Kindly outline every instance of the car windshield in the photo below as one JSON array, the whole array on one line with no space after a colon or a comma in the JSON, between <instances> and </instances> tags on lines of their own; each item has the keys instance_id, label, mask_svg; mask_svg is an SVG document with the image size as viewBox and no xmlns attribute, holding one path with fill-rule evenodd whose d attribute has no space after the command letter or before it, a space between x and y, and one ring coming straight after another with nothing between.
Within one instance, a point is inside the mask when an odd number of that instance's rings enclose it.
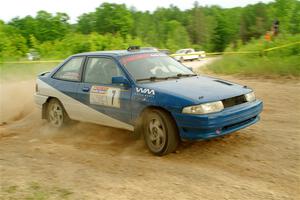
<instances>
[{"instance_id":1,"label":"car windshield","mask_svg":"<svg viewBox=\"0 0 300 200\"><path fill-rule=\"evenodd\" d=\"M121 62L126 68L136 81L157 80L162 80L170 78L176 78L192 76L196 75L188 68L172 58L164 54L158 53L138 54L128 56L124 56L121 60Z\"/></svg>"}]
</instances>

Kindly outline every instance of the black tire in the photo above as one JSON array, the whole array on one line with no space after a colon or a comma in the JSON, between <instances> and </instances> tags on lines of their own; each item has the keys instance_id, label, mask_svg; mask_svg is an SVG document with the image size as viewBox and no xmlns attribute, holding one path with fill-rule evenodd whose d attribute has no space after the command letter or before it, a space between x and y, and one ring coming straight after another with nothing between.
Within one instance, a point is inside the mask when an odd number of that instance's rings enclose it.
<instances>
[{"instance_id":1,"label":"black tire","mask_svg":"<svg viewBox=\"0 0 300 200\"><path fill-rule=\"evenodd\" d=\"M59 128L64 127L69 121L70 123L70 119L67 114L62 104L58 99L54 98L53 98L51 99L50 99L47 105L47 109L46 114L48 122L53 126L57 128Z\"/></svg>"},{"instance_id":2,"label":"black tire","mask_svg":"<svg viewBox=\"0 0 300 200\"><path fill-rule=\"evenodd\" d=\"M158 109L150 109L145 115L143 127L144 127L144 139L147 146L150 151L154 154L160 156L165 155L171 153L175 151L179 143L179 137L178 130L176 124L174 120L170 115L170 114L162 110Z\"/></svg>"}]
</instances>

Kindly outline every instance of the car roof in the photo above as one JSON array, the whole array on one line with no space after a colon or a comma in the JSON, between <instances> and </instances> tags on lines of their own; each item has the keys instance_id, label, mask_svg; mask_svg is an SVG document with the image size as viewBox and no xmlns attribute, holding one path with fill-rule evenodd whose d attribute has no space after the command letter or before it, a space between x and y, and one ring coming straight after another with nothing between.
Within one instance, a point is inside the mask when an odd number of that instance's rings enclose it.
<instances>
[{"instance_id":1,"label":"car roof","mask_svg":"<svg viewBox=\"0 0 300 200\"><path fill-rule=\"evenodd\" d=\"M135 50L131 51L125 50L113 50L109 51L103 51L89 52L81 53L73 55L74 56L99 56L104 55L108 56L119 57L131 55L147 53L158 53L158 51L152 50Z\"/></svg>"},{"instance_id":2,"label":"car roof","mask_svg":"<svg viewBox=\"0 0 300 200\"><path fill-rule=\"evenodd\" d=\"M191 48L187 48L185 49L179 49L182 50L191 50Z\"/></svg>"}]
</instances>

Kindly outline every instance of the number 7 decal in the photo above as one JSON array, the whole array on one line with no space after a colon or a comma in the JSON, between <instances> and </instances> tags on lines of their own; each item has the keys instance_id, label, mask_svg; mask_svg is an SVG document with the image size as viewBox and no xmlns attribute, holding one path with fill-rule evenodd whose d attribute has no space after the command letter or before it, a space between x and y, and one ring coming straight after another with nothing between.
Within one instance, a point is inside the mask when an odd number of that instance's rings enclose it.
<instances>
[{"instance_id":1,"label":"number 7 decal","mask_svg":"<svg viewBox=\"0 0 300 200\"><path fill-rule=\"evenodd\" d=\"M107 95L107 106L115 107L120 108L120 89L118 88L109 88L106 95Z\"/></svg>"},{"instance_id":2,"label":"number 7 decal","mask_svg":"<svg viewBox=\"0 0 300 200\"><path fill-rule=\"evenodd\" d=\"M120 108L120 88L115 88L100 86L92 86L90 93L90 104L98 105L107 106L113 107Z\"/></svg>"}]
</instances>

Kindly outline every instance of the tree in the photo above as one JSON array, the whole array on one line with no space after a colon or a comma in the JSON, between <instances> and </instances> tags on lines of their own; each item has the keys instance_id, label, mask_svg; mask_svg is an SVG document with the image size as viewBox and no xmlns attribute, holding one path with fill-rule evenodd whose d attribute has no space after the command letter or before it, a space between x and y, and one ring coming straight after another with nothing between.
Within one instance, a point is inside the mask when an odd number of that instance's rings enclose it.
<instances>
[{"instance_id":1,"label":"tree","mask_svg":"<svg viewBox=\"0 0 300 200\"><path fill-rule=\"evenodd\" d=\"M227 46L229 42L230 35L229 34L229 28L227 23L223 15L220 14L220 15L216 17L216 25L212 39L213 47L213 51L221 52L224 51Z\"/></svg>"},{"instance_id":2,"label":"tree","mask_svg":"<svg viewBox=\"0 0 300 200\"><path fill-rule=\"evenodd\" d=\"M208 25L208 21L203 11L203 8L198 6L198 5L197 1L194 5L194 7L191 11L191 16L190 16L188 28L190 37L193 44L196 44L203 45L209 41L209 34Z\"/></svg>"},{"instance_id":3,"label":"tree","mask_svg":"<svg viewBox=\"0 0 300 200\"><path fill-rule=\"evenodd\" d=\"M84 15L79 16L77 26L77 31L78 31L84 34L88 34L94 31L95 31L96 27L96 17L95 13L91 12L93 13L82 14Z\"/></svg>"},{"instance_id":4,"label":"tree","mask_svg":"<svg viewBox=\"0 0 300 200\"><path fill-rule=\"evenodd\" d=\"M267 31L271 29L272 21L269 17L268 14L267 7L262 3L258 3L258 4L247 6L243 11L241 16L240 27L240 36L242 40L244 43L248 41L252 38L258 38L262 35L264 35Z\"/></svg>"},{"instance_id":5,"label":"tree","mask_svg":"<svg viewBox=\"0 0 300 200\"><path fill-rule=\"evenodd\" d=\"M300 2L298 1L295 6L291 13L291 15L289 25L289 29L292 34L295 34L300 33Z\"/></svg>"},{"instance_id":6,"label":"tree","mask_svg":"<svg viewBox=\"0 0 300 200\"><path fill-rule=\"evenodd\" d=\"M175 51L182 48L186 48L190 46L190 43L187 31L186 30L178 21L174 20L167 22L167 25L168 29L167 36L166 47L173 51Z\"/></svg>"},{"instance_id":7,"label":"tree","mask_svg":"<svg viewBox=\"0 0 300 200\"><path fill-rule=\"evenodd\" d=\"M99 33L117 33L119 32L124 37L128 34L132 27L133 21L130 11L128 10L124 4L117 4L103 3L100 7L96 8L96 12L94 13L95 17L95 30Z\"/></svg>"},{"instance_id":8,"label":"tree","mask_svg":"<svg viewBox=\"0 0 300 200\"><path fill-rule=\"evenodd\" d=\"M191 47L201 49L208 51L222 51L230 44L247 43L253 38L259 38L271 29L273 21L277 18L280 22L280 33L296 34L300 34L300 4L299 0L275 0L275 2L266 3L258 3L244 7L232 8L222 8L218 6L208 6L202 7L196 2L192 9L182 10L172 4L167 8L157 8L154 12L144 11L138 11L135 7L128 8L123 4L105 3L101 4L94 12L85 13L80 16L76 24L69 24L69 18L67 14L63 13L52 14L45 11L41 11L37 12L36 16L17 17L13 19L7 24L0 20L0 57L17 58L24 55L31 48L37 49L43 57L62 58L74 53L86 51L94 51L110 49L123 49L130 45L141 45L152 46L160 48L168 48L174 51L181 48Z\"/></svg>"},{"instance_id":9,"label":"tree","mask_svg":"<svg viewBox=\"0 0 300 200\"><path fill-rule=\"evenodd\" d=\"M34 18L30 16L27 16L23 18L22 19L18 17L13 19L9 23L9 24L17 29L17 32L21 33L23 37L25 37L28 42L30 39L30 35L32 35L38 40L42 42L47 41L52 41L58 39L62 39L70 30L70 26L68 23L69 18L67 14L63 13L57 13L53 17L53 15L45 11L39 11L36 17ZM29 42L28 45L30 45Z\"/></svg>"},{"instance_id":10,"label":"tree","mask_svg":"<svg viewBox=\"0 0 300 200\"><path fill-rule=\"evenodd\" d=\"M293 12L292 12L297 2L298 4L300 3L296 0L276 0L274 4L273 4L274 6L272 12L273 10L273 20L277 19L278 20L280 21L280 25L279 32L288 33L290 30L290 22L291 16Z\"/></svg>"},{"instance_id":11,"label":"tree","mask_svg":"<svg viewBox=\"0 0 300 200\"><path fill-rule=\"evenodd\" d=\"M69 18L67 14L63 13L58 13L54 16L51 14L45 11L39 11L35 19L38 27L34 35L39 41L52 41L54 40L63 38L69 31L69 26L68 22Z\"/></svg>"},{"instance_id":12,"label":"tree","mask_svg":"<svg viewBox=\"0 0 300 200\"><path fill-rule=\"evenodd\" d=\"M0 23L0 58L10 58L8 59L17 58L24 56L28 49L27 47L26 40L21 34L17 33L15 28L11 26L4 24L1 20Z\"/></svg>"}]
</instances>

